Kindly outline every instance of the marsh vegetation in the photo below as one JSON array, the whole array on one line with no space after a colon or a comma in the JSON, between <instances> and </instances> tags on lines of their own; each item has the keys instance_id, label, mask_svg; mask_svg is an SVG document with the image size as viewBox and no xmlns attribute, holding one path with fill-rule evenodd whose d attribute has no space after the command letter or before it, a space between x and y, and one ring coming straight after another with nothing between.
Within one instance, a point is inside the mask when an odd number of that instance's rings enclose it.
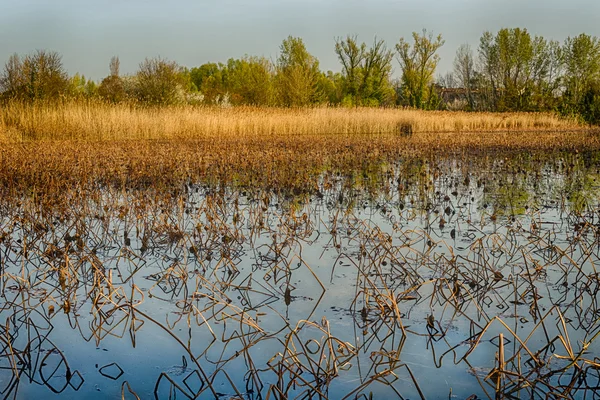
<instances>
[{"instance_id":1,"label":"marsh vegetation","mask_svg":"<svg viewBox=\"0 0 600 400\"><path fill-rule=\"evenodd\" d=\"M592 398L600 394L598 304L600 136L571 122L537 114L432 114L403 110L141 109L110 105L98 108L70 104L36 109L16 105L2 110L0 153L0 392L4 398L210 398L233 399L342 398ZM396 128L407 119L413 128L410 135Z\"/></svg>"}]
</instances>

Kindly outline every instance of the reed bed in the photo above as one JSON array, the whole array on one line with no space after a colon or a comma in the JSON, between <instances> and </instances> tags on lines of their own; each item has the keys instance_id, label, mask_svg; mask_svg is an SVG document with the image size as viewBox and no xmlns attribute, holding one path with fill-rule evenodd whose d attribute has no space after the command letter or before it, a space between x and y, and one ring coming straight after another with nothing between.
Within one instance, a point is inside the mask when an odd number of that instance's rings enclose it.
<instances>
[{"instance_id":1,"label":"reed bed","mask_svg":"<svg viewBox=\"0 0 600 400\"><path fill-rule=\"evenodd\" d=\"M5 398L53 394L88 398L101 389L107 397L124 398L320 399L421 398L499 398L590 398L600 396L598 265L600 258L599 204L600 136L576 123L541 114L477 114L361 109L144 108L101 104L25 105L12 103L0 111L0 361L0 395ZM430 385L432 374L440 376L450 371L472 385L450 382L444 390Z\"/></svg>"},{"instance_id":2,"label":"reed bed","mask_svg":"<svg viewBox=\"0 0 600 400\"><path fill-rule=\"evenodd\" d=\"M577 152L592 154L600 148L600 137L592 132L541 133L523 132L507 133L501 132L482 135L446 134L414 134L410 137L394 135L327 135L265 136L230 136L189 140L107 141L100 146L94 141L32 141L0 144L0 202L9 202L25 196L50 212L54 205L74 201L64 195L65 188L77 189L82 202L86 200L86 194L110 187L126 190L150 190L160 193L178 193L191 183L200 183L215 186L237 186L253 192L264 190L292 194L315 194L324 175L340 173L349 177L373 172L386 165L396 165L400 160L419 159L433 159L451 154L467 163L472 157L486 157L493 153L497 157L518 153Z\"/></svg>"},{"instance_id":3,"label":"reed bed","mask_svg":"<svg viewBox=\"0 0 600 400\"><path fill-rule=\"evenodd\" d=\"M563 131L584 129L581 124L571 119L563 119L551 114L539 113L476 113L425 111L404 109L338 108L287 109L277 108L234 108L180 107L147 108L126 104L114 105L98 102L68 102L57 104L27 104L12 102L0 107L0 141L15 141L43 139L63 140L192 139L207 136L242 135L362 134L401 134L455 132Z\"/></svg>"}]
</instances>

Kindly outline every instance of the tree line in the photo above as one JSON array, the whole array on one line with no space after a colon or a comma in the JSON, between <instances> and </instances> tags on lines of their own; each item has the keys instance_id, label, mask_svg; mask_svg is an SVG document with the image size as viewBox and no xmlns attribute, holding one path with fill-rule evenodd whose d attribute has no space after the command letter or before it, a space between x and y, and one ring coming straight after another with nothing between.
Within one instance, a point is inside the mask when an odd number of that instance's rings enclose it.
<instances>
[{"instance_id":1,"label":"tree line","mask_svg":"<svg viewBox=\"0 0 600 400\"><path fill-rule=\"evenodd\" d=\"M475 50L468 43L457 48L452 71L436 77L439 60L438 50L445 44L442 36L426 31L414 32L410 38L401 38L392 48L376 37L370 45L351 35L335 39L334 50L341 66L338 72L320 70L318 59L309 52L301 38L290 36L282 41L276 61L256 56L229 59L226 63L208 63L192 68L183 67L172 61L158 57L144 59L135 74L121 75L118 57L112 57L109 66L109 74L98 83L79 74L68 76L58 53L40 50L24 56L11 55L0 75L0 97L30 101L66 98L100 98L110 102L132 101L154 105L183 104L273 106L302 107L319 105L388 107L399 106L427 109L444 109L474 111L551 111L578 116L591 123L600 122L600 42L598 38L583 33L560 42L533 35L523 28L504 28L495 33L484 31ZM399 78L392 77L395 66L399 68Z\"/></svg>"}]
</instances>

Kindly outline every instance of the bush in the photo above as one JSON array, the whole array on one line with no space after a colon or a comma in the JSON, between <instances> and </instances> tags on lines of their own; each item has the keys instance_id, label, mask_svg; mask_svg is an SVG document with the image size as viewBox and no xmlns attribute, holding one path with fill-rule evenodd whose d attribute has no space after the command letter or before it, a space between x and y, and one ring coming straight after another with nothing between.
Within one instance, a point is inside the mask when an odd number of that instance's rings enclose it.
<instances>
[{"instance_id":1,"label":"bush","mask_svg":"<svg viewBox=\"0 0 600 400\"><path fill-rule=\"evenodd\" d=\"M583 120L587 123L591 125L596 125L600 124L600 82L596 82L586 89L582 97L579 107L579 112Z\"/></svg>"},{"instance_id":2,"label":"bush","mask_svg":"<svg viewBox=\"0 0 600 400\"><path fill-rule=\"evenodd\" d=\"M45 100L56 99L66 94L69 88L69 82L68 75L64 69L62 63L62 58L57 52L50 52L43 50L39 50L34 53L27 55L22 59L16 54L12 55L9 60L5 65L4 70L0 76L0 90L2 93L2 97L13 98L24 100Z\"/></svg>"}]
</instances>

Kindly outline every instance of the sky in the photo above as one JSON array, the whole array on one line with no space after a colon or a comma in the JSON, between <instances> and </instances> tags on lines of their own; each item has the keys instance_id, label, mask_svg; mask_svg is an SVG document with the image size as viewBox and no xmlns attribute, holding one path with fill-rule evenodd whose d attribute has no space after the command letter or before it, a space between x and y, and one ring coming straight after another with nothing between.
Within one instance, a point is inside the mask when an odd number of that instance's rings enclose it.
<instances>
[{"instance_id":1,"label":"sky","mask_svg":"<svg viewBox=\"0 0 600 400\"><path fill-rule=\"evenodd\" d=\"M326 0L188 0L184 1L142 0L0 0L0 64L4 65L10 55L16 53L23 55L41 49L58 52L63 58L63 64L71 75L77 72L98 81L109 74L109 62L112 55L120 56L121 73L134 73L144 58L160 56L191 68L207 62L221 62L247 54L261 56L276 60L281 42L289 35L302 37L310 53L318 58L322 70L340 71L340 65L334 51L335 39L350 34L369 44L377 37L385 40L390 49L401 37L410 38L412 31L420 32L425 28L444 37L445 44L439 51L441 58L437 73L442 74L451 70L456 49L463 43L469 43L475 50L483 32L515 27L525 28L532 34L562 41L567 37L585 33L600 37L600 0ZM399 65L394 63L395 75L399 73Z\"/></svg>"}]
</instances>

